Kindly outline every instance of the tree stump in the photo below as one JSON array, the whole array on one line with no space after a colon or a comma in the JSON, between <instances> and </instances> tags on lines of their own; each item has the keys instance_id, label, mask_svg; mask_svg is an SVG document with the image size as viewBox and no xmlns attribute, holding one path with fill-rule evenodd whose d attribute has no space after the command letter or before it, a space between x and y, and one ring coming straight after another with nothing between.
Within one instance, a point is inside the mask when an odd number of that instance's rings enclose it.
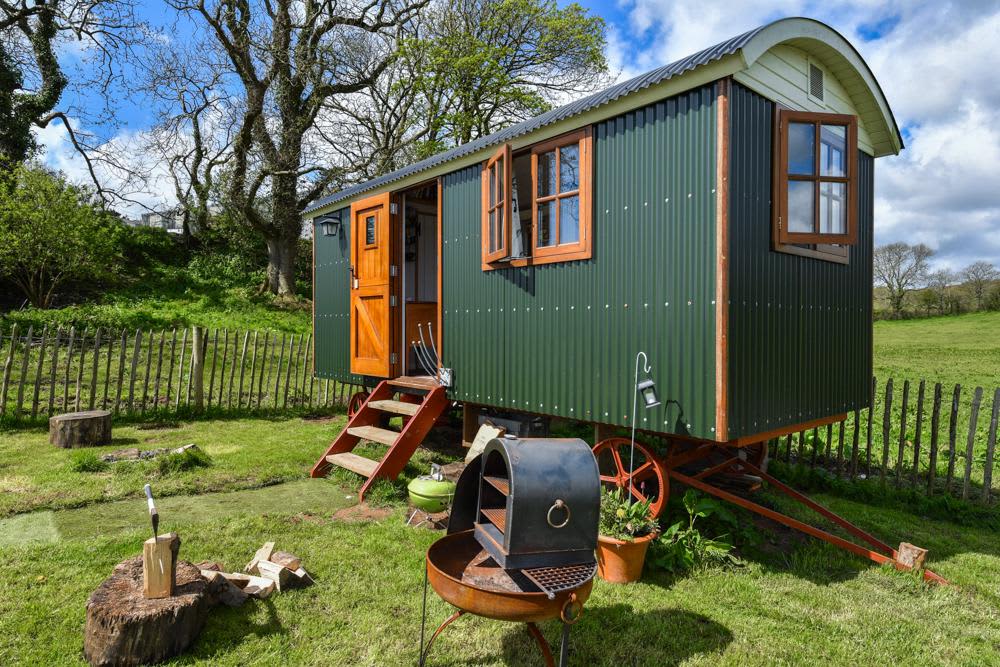
<instances>
[{"instance_id":1,"label":"tree stump","mask_svg":"<svg viewBox=\"0 0 1000 667\"><path fill-rule=\"evenodd\" d=\"M137 556L118 565L111 576L101 584L88 600L84 653L91 665L112 666L128 666L161 662L184 651L194 640L201 630L211 607L216 602L213 587L193 564L183 561L177 562L175 594L171 597L159 599L146 599L143 594L143 573L142 556Z\"/></svg>"},{"instance_id":2,"label":"tree stump","mask_svg":"<svg viewBox=\"0 0 1000 667\"><path fill-rule=\"evenodd\" d=\"M51 417L49 421L49 429L50 443L58 447L67 448L85 446L97 446L110 444L112 431L111 424L111 412L106 410L93 410L89 411L67 413Z\"/></svg>"}]
</instances>

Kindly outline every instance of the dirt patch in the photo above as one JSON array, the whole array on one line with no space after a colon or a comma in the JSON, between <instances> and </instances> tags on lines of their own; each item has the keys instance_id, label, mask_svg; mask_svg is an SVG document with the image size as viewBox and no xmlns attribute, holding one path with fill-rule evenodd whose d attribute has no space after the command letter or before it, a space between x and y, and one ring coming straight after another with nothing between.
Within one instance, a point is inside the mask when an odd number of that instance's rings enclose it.
<instances>
[{"instance_id":1,"label":"dirt patch","mask_svg":"<svg viewBox=\"0 0 1000 667\"><path fill-rule=\"evenodd\" d=\"M318 525L322 525L326 523L326 519L311 513L300 513L290 518L290 522L293 524L310 523Z\"/></svg>"},{"instance_id":2,"label":"dirt patch","mask_svg":"<svg viewBox=\"0 0 1000 667\"><path fill-rule=\"evenodd\" d=\"M395 511L391 508L386 508L372 507L365 503L361 503L356 505L338 510L332 518L349 523L373 521L378 521L391 516Z\"/></svg>"},{"instance_id":3,"label":"dirt patch","mask_svg":"<svg viewBox=\"0 0 1000 667\"><path fill-rule=\"evenodd\" d=\"M308 414L303 416L301 420L311 423L326 424L344 420L344 415L340 413L332 415L328 414Z\"/></svg>"}]
</instances>

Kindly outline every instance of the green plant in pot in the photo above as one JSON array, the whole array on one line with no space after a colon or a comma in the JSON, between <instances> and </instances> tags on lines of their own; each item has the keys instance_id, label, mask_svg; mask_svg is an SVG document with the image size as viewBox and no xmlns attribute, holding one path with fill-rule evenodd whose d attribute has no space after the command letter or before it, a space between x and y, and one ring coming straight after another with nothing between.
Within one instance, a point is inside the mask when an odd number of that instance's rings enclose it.
<instances>
[{"instance_id":1,"label":"green plant in pot","mask_svg":"<svg viewBox=\"0 0 1000 667\"><path fill-rule=\"evenodd\" d=\"M629 583L640 579L648 547L657 534L659 527L657 520L651 516L649 500L642 502L632 499L620 487L612 491L602 490L598 545L597 549L598 575L604 580L615 583Z\"/></svg>"}]
</instances>

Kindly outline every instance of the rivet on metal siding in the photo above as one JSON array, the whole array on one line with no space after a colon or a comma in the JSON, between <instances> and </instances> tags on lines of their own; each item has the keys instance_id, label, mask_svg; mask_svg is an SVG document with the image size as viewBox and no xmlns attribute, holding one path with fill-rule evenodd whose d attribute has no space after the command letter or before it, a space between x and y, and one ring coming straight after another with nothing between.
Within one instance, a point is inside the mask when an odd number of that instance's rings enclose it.
<instances>
[{"instance_id":1,"label":"rivet on metal siding","mask_svg":"<svg viewBox=\"0 0 1000 667\"><path fill-rule=\"evenodd\" d=\"M628 205L625 205L624 208L625 211L629 210L628 209Z\"/></svg>"},{"instance_id":2,"label":"rivet on metal siding","mask_svg":"<svg viewBox=\"0 0 1000 667\"><path fill-rule=\"evenodd\" d=\"M691 306L692 305L692 301L690 300L688 300L687 303L688 306Z\"/></svg>"},{"instance_id":3,"label":"rivet on metal siding","mask_svg":"<svg viewBox=\"0 0 1000 667\"><path fill-rule=\"evenodd\" d=\"M605 307L607 309L609 308L609 304L606 304Z\"/></svg>"},{"instance_id":4,"label":"rivet on metal siding","mask_svg":"<svg viewBox=\"0 0 1000 667\"><path fill-rule=\"evenodd\" d=\"M714 301L713 299L711 302L712 305L715 305L716 303L715 299Z\"/></svg>"},{"instance_id":5,"label":"rivet on metal siding","mask_svg":"<svg viewBox=\"0 0 1000 667\"><path fill-rule=\"evenodd\" d=\"M648 202L644 202L644 207L648 206Z\"/></svg>"},{"instance_id":6,"label":"rivet on metal siding","mask_svg":"<svg viewBox=\"0 0 1000 667\"><path fill-rule=\"evenodd\" d=\"M626 309L628 308L628 304L626 302L623 307Z\"/></svg>"},{"instance_id":7,"label":"rivet on metal siding","mask_svg":"<svg viewBox=\"0 0 1000 667\"><path fill-rule=\"evenodd\" d=\"M665 204L666 203L669 203L669 197L668 197L664 199Z\"/></svg>"},{"instance_id":8,"label":"rivet on metal siding","mask_svg":"<svg viewBox=\"0 0 1000 667\"><path fill-rule=\"evenodd\" d=\"M688 193L687 197L690 198L692 197L692 193Z\"/></svg>"},{"instance_id":9,"label":"rivet on metal siding","mask_svg":"<svg viewBox=\"0 0 1000 667\"><path fill-rule=\"evenodd\" d=\"M606 215L610 213L609 209L606 209L605 212Z\"/></svg>"},{"instance_id":10,"label":"rivet on metal siding","mask_svg":"<svg viewBox=\"0 0 1000 667\"><path fill-rule=\"evenodd\" d=\"M711 427L710 430L710 431L714 433L715 431L715 427Z\"/></svg>"}]
</instances>

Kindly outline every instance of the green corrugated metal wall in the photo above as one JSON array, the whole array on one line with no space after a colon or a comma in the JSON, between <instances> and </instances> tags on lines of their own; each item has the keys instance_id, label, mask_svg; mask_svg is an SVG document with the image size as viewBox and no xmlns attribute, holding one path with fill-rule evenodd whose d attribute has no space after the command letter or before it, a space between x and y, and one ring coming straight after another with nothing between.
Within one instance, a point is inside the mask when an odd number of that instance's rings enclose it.
<instances>
[{"instance_id":1,"label":"green corrugated metal wall","mask_svg":"<svg viewBox=\"0 0 1000 667\"><path fill-rule=\"evenodd\" d=\"M707 86L595 125L594 138L594 257L590 260L483 272L481 268L479 167L471 167L443 178L444 282L444 364L454 369L453 399L596 422L625 425L630 421L635 353L647 350L663 406L641 414L639 427L668 433L687 428L695 436L711 438L714 430L715 252L715 109L713 87Z\"/></svg>"},{"instance_id":2,"label":"green corrugated metal wall","mask_svg":"<svg viewBox=\"0 0 1000 667\"><path fill-rule=\"evenodd\" d=\"M315 368L317 377L333 379L361 384L361 378L350 373L349 345L350 326L349 317L349 278L350 250L349 242L350 228L350 207L333 213L341 215L343 221L339 237L329 237L314 233L315 243L314 292L314 334L316 342Z\"/></svg>"},{"instance_id":3,"label":"green corrugated metal wall","mask_svg":"<svg viewBox=\"0 0 1000 667\"><path fill-rule=\"evenodd\" d=\"M728 419L730 437L749 435L868 406L872 368L872 308L873 157L859 151L859 232L857 245L851 248L847 265L771 251L772 130L774 103L736 83L731 96L730 211L730 271Z\"/></svg>"}]
</instances>

